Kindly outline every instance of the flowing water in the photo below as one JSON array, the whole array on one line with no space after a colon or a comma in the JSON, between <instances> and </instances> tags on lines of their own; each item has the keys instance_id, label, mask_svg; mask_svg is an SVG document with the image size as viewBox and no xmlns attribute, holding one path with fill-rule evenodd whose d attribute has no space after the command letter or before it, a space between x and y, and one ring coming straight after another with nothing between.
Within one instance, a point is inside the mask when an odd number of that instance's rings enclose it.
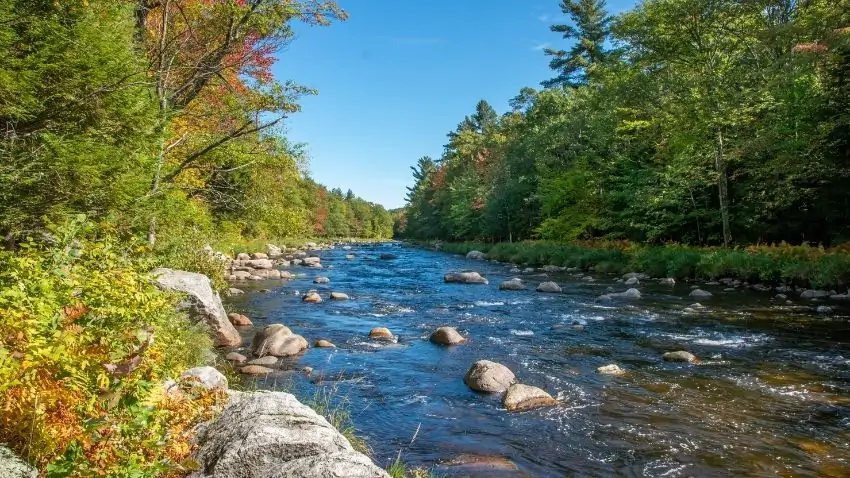
<instances>
[{"instance_id":1,"label":"flowing water","mask_svg":"<svg viewBox=\"0 0 850 478\"><path fill-rule=\"evenodd\" d=\"M338 349L310 349L302 356L284 361L282 368L312 367L313 373L281 373L257 381L260 388L292 388L302 399L322 390L345 402L358 431L373 448L375 461L385 467L399 455L408 465L432 468L444 476L850 476L850 323L840 307L832 317L817 317L810 303L794 299L794 306L753 291L727 292L701 284L716 295L702 302L705 309L693 309L689 283L666 286L643 281L643 299L626 303L597 303L596 298L610 287L619 292L626 288L611 276L597 275L592 283L568 273L523 275L528 291L498 291L498 283L513 276L509 265L468 260L463 257L396 245L379 245L320 251L325 270L294 268L305 275L292 280L252 284L245 295L231 300L227 309L248 314L257 326L281 322L311 341L328 338ZM471 364L484 358L509 366L520 382L545 389L563 403L559 406L518 413L505 412L498 397L474 393L461 380ZM434 328L452 325L470 340L456 347L439 347L426 340ZM450 270L476 269L490 280L490 285L443 284L442 276ZM315 287L325 298L330 290L347 292L353 300L303 304L299 295ZM703 359L699 364L668 363L660 358L665 351L685 349ZM368 340L367 333L376 326L386 326L400 339L394 345ZM534 292L537 282L554 279L565 289L561 295ZM624 376L599 375L595 368L614 362L629 372ZM318 275L330 277L330 284L315 286L311 280ZM378 260L381 252L398 254L395 260Z\"/></svg>"}]
</instances>

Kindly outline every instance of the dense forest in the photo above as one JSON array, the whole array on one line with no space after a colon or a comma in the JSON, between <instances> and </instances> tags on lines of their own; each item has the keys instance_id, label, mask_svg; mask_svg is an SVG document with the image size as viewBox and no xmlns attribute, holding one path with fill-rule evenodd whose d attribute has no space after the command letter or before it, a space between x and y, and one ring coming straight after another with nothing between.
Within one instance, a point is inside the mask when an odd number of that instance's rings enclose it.
<instances>
[{"instance_id":1,"label":"dense forest","mask_svg":"<svg viewBox=\"0 0 850 478\"><path fill-rule=\"evenodd\" d=\"M554 76L541 82L542 89L524 87L510 102L511 110L501 116L484 100L450 133L441 158L422 157L413 169L415 185L409 189L408 204L396 224L397 235L420 239L505 241L536 238L564 241L599 238L640 242L709 245L776 243L834 245L850 239L850 4L845 0L648 0L619 15L609 16L604 0L563 0L559 6L570 22L550 26L566 49L545 49Z\"/></svg>"},{"instance_id":2,"label":"dense forest","mask_svg":"<svg viewBox=\"0 0 850 478\"><path fill-rule=\"evenodd\" d=\"M119 233L147 236L151 242L185 240L186 236L238 238L331 237L388 237L392 231L392 217L384 208L337 189L330 190L309 178L305 148L286 139L282 127L288 116L299 111L298 98L318 92L291 81L278 81L270 71L282 48L292 41L294 21L321 26L346 17L333 1L284 2L267 0L214 1L192 0L12 0L0 2L0 148L0 233L10 244L80 212Z\"/></svg>"}]
</instances>

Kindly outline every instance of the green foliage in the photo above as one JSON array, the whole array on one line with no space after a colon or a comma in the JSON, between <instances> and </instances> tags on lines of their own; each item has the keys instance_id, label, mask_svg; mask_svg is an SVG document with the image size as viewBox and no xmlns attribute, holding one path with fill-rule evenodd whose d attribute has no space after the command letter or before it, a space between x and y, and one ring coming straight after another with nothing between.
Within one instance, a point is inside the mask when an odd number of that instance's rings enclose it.
<instances>
[{"instance_id":1,"label":"green foliage","mask_svg":"<svg viewBox=\"0 0 850 478\"><path fill-rule=\"evenodd\" d=\"M147 265L132 258L139 245L106 237L91 241L98 229L83 220L79 220L51 229L55 243L50 249L26 242L18 253L0 252L0 423L0 440L53 476L90 476L97 473L113 476L153 476L181 469L191 449L186 441L193 425L206 416L216 396L179 397L164 397L162 382L201 362L211 343L204 330L175 312L176 298L156 290L146 273Z\"/></svg>"}]
</instances>

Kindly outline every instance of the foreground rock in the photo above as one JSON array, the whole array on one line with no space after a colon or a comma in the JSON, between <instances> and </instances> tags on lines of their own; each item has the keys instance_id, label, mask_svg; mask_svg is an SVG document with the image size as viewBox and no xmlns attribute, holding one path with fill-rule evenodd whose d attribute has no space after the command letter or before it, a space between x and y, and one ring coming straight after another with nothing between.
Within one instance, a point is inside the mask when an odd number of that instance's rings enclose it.
<instances>
[{"instance_id":1,"label":"foreground rock","mask_svg":"<svg viewBox=\"0 0 850 478\"><path fill-rule=\"evenodd\" d=\"M698 361L697 357L691 353L684 351L678 351L668 352L663 355L663 359L667 361L680 362L684 362L693 363Z\"/></svg>"},{"instance_id":2,"label":"foreground rock","mask_svg":"<svg viewBox=\"0 0 850 478\"><path fill-rule=\"evenodd\" d=\"M204 322L211 330L215 345L220 346L239 346L242 340L238 332L230 322L218 294L213 291L209 278L201 274L165 268L159 268L151 271L156 283L161 289L185 293L188 299L181 304L182 309L188 310L194 319Z\"/></svg>"},{"instance_id":3,"label":"foreground rock","mask_svg":"<svg viewBox=\"0 0 850 478\"><path fill-rule=\"evenodd\" d=\"M322 417L288 393L259 391L250 393L231 392L229 404L215 420L198 428L197 438L198 448L194 456L200 466L188 478L266 478L277 477L300 478L314 477L341 478L389 478L388 474L364 455L354 450L348 440Z\"/></svg>"},{"instance_id":4,"label":"foreground rock","mask_svg":"<svg viewBox=\"0 0 850 478\"><path fill-rule=\"evenodd\" d=\"M257 357L263 357L269 355L280 357L284 357L296 355L308 348L308 344L304 337L292 333L289 328L281 324L273 324L256 333L252 341L251 349L253 354Z\"/></svg>"},{"instance_id":5,"label":"foreground rock","mask_svg":"<svg viewBox=\"0 0 850 478\"><path fill-rule=\"evenodd\" d=\"M472 365L464 378L464 382L473 390L490 393L502 392L515 382L515 375L505 366L501 364L486 360L480 360Z\"/></svg>"},{"instance_id":6,"label":"foreground rock","mask_svg":"<svg viewBox=\"0 0 850 478\"><path fill-rule=\"evenodd\" d=\"M207 389L214 390L228 390L228 381L226 377L213 367L207 366L203 367L197 367L186 370L181 377L181 382Z\"/></svg>"},{"instance_id":7,"label":"foreground rock","mask_svg":"<svg viewBox=\"0 0 850 478\"><path fill-rule=\"evenodd\" d=\"M4 445L0 445L0 477L7 478L37 478L38 474L36 470L23 461L8 448Z\"/></svg>"},{"instance_id":8,"label":"foreground rock","mask_svg":"<svg viewBox=\"0 0 850 478\"><path fill-rule=\"evenodd\" d=\"M246 316L242 314L234 313L229 313L228 318L231 324L235 326L249 326L253 325L252 321Z\"/></svg>"},{"instance_id":9,"label":"foreground rock","mask_svg":"<svg viewBox=\"0 0 850 478\"><path fill-rule=\"evenodd\" d=\"M453 327L440 327L430 335L430 341L437 344L446 345L457 345L466 342L466 339Z\"/></svg>"},{"instance_id":10,"label":"foreground rock","mask_svg":"<svg viewBox=\"0 0 850 478\"><path fill-rule=\"evenodd\" d=\"M543 282L539 284L536 290L543 293L558 293L563 292L561 288L557 283L549 281L551 282Z\"/></svg>"},{"instance_id":11,"label":"foreground rock","mask_svg":"<svg viewBox=\"0 0 850 478\"><path fill-rule=\"evenodd\" d=\"M611 364L603 366L596 368L597 373L608 375L623 375L627 372L615 364Z\"/></svg>"},{"instance_id":12,"label":"foreground rock","mask_svg":"<svg viewBox=\"0 0 850 478\"><path fill-rule=\"evenodd\" d=\"M524 290L525 286L520 278L512 278L514 279L507 280L502 282L499 287L500 290L510 290L508 291Z\"/></svg>"},{"instance_id":13,"label":"foreground rock","mask_svg":"<svg viewBox=\"0 0 850 478\"><path fill-rule=\"evenodd\" d=\"M449 283L478 284L489 284L489 281L477 272L471 271L462 271L464 272L449 273L444 276L444 282Z\"/></svg>"},{"instance_id":14,"label":"foreground rock","mask_svg":"<svg viewBox=\"0 0 850 478\"><path fill-rule=\"evenodd\" d=\"M482 252L480 251L474 250L467 253L466 256L467 259L476 260L484 260L486 259L486 255Z\"/></svg>"},{"instance_id":15,"label":"foreground rock","mask_svg":"<svg viewBox=\"0 0 850 478\"><path fill-rule=\"evenodd\" d=\"M509 411L521 411L536 408L556 405L558 403L550 394L539 388L527 385L514 383L509 387L503 399L503 406Z\"/></svg>"}]
</instances>

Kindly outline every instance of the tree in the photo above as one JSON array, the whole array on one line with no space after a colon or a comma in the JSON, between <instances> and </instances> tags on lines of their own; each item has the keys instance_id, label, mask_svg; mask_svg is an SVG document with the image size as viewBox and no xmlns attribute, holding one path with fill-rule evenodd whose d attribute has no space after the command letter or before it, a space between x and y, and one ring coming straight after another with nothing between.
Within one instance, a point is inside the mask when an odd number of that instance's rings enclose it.
<instances>
[{"instance_id":1,"label":"tree","mask_svg":"<svg viewBox=\"0 0 850 478\"><path fill-rule=\"evenodd\" d=\"M557 76L541 83L546 88L561 86L573 87L586 84L599 64L603 63L609 55L605 48L605 43L609 36L611 19L605 8L605 0L562 0L560 4L561 11L568 16L574 25L562 24L551 25L550 31L562 34L563 39L575 42L570 50L546 48L543 53L552 57L549 67L557 72Z\"/></svg>"}]
</instances>

